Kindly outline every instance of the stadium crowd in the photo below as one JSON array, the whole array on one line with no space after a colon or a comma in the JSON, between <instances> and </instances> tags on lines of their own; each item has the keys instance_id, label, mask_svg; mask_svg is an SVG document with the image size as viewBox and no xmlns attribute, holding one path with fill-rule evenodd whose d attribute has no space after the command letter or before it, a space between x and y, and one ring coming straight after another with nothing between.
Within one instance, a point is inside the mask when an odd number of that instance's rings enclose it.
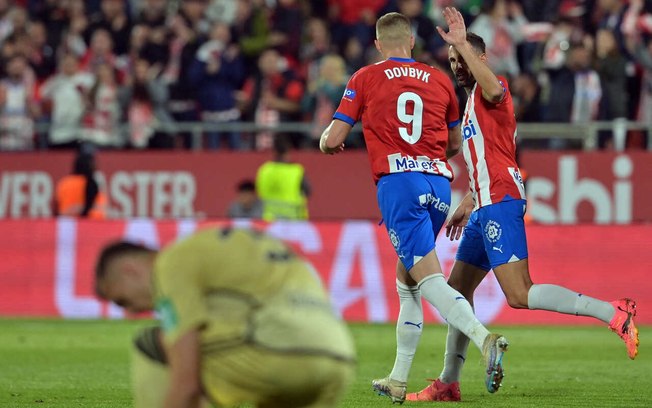
<instances>
[{"instance_id":1,"label":"stadium crowd","mask_svg":"<svg viewBox=\"0 0 652 408\"><path fill-rule=\"evenodd\" d=\"M0 151L72 148L85 141L102 148L190 148L194 144L190 134L174 130L174 123L199 121L211 124L249 122L272 127L283 122L306 122L314 130L289 134L295 148L316 148L321 131L330 121L352 72L381 58L373 45L375 20L384 13L397 10L411 19L416 40L415 59L440 67L448 74L447 47L434 28L443 23L441 9L452 4L462 11L470 30L486 38L491 69L509 79L518 122L527 122L652 121L652 1L641 0L344 0L0 0ZM203 147L209 149L227 148L235 150L264 149L272 147L273 133L217 132L204 132ZM553 137L532 147L563 148L570 147ZM646 134L630 134L627 147L643 147ZM610 148L613 143L610 133L600 136L600 147ZM360 133L347 145L363 146Z\"/></svg>"}]
</instances>

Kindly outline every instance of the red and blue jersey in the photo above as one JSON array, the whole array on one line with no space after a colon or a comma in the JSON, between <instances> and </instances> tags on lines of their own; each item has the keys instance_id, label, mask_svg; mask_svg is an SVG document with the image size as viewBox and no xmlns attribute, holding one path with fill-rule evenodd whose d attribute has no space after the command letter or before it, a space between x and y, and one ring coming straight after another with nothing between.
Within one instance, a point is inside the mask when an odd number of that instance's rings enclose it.
<instances>
[{"instance_id":1,"label":"red and blue jersey","mask_svg":"<svg viewBox=\"0 0 652 408\"><path fill-rule=\"evenodd\" d=\"M476 208L511 199L525 199L525 193L522 178L516 160L516 122L514 114L512 98L507 82L504 77L498 77L505 90L505 94L501 102L496 104L486 101L482 96L482 88L476 83L469 94L462 121L463 153L470 180L470 189L473 195Z\"/></svg>"},{"instance_id":2,"label":"red and blue jersey","mask_svg":"<svg viewBox=\"0 0 652 408\"><path fill-rule=\"evenodd\" d=\"M453 180L453 172L446 158L449 129L459 124L459 109L454 89L450 78L439 70L411 59L396 58L389 59L360 69L350 79L338 108L333 117L353 126L357 121L362 120L362 127L375 183L382 175L411 171L437 174Z\"/></svg>"}]
</instances>

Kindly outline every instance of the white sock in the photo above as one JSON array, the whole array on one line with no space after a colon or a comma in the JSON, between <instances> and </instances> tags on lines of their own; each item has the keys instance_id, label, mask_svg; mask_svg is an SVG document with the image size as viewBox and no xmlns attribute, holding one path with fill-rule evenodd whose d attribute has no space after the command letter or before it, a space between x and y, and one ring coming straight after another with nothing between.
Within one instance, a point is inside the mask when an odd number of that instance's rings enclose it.
<instances>
[{"instance_id":1,"label":"white sock","mask_svg":"<svg viewBox=\"0 0 652 408\"><path fill-rule=\"evenodd\" d=\"M398 381L407 382L412 363L422 332L423 318L423 314L420 291L417 287L411 287L404 284L397 280L396 285L400 303L400 307L396 330L397 350L395 362L389 377Z\"/></svg>"},{"instance_id":2,"label":"white sock","mask_svg":"<svg viewBox=\"0 0 652 408\"><path fill-rule=\"evenodd\" d=\"M469 338L456 328L449 324L446 345L446 351L444 357L444 365L441 373L439 377L442 382L448 384L455 382L459 382L462 368L464 364L469 343Z\"/></svg>"},{"instance_id":3,"label":"white sock","mask_svg":"<svg viewBox=\"0 0 652 408\"><path fill-rule=\"evenodd\" d=\"M566 314L572 314L578 316L588 316L596 318L608 324L615 314L615 309L610 303L586 296L557 285L547 284L532 285L528 293L528 308L532 310L544 310L553 311Z\"/></svg>"},{"instance_id":4,"label":"white sock","mask_svg":"<svg viewBox=\"0 0 652 408\"><path fill-rule=\"evenodd\" d=\"M417 287L420 289L422 297L435 307L447 322L457 328L474 342L481 351L484 340L489 332L477 319L474 314L473 310L468 301L457 291L448 285L442 274L436 274L428 276L420 281Z\"/></svg>"}]
</instances>

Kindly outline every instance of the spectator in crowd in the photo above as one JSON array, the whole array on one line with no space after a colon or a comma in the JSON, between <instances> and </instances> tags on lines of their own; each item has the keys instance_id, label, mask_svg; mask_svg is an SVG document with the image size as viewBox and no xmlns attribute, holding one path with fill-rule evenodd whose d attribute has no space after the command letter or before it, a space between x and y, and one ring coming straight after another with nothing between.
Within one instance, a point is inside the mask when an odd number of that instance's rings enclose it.
<instances>
[{"instance_id":1,"label":"spectator in crowd","mask_svg":"<svg viewBox=\"0 0 652 408\"><path fill-rule=\"evenodd\" d=\"M196 98L196 90L189 81L188 71L197 52L203 41L202 34L205 27L204 13L206 5L204 1L198 0L182 0L179 13L171 18L170 27L171 32L169 40L170 48L168 63L163 72L163 78L169 85L169 99L168 108L173 118L179 122L190 122L199 120ZM184 148L188 149L192 148L194 143L191 134L187 132L181 133Z\"/></svg>"},{"instance_id":2,"label":"spectator in crowd","mask_svg":"<svg viewBox=\"0 0 652 408\"><path fill-rule=\"evenodd\" d=\"M162 71L168 62L170 50L167 41L165 28L157 27L150 27L144 24L139 24L134 26L131 35L129 50L126 56L125 63L128 69L132 69L135 61L140 58L144 58L154 66L156 66L158 71Z\"/></svg>"},{"instance_id":3,"label":"spectator in crowd","mask_svg":"<svg viewBox=\"0 0 652 408\"><path fill-rule=\"evenodd\" d=\"M581 42L586 35L579 24L579 19L568 16L561 16L554 26L552 31L543 43L542 54L540 57L540 68L544 70L558 70L563 68L566 63L567 54L571 44L576 44Z\"/></svg>"},{"instance_id":4,"label":"spectator in crowd","mask_svg":"<svg viewBox=\"0 0 652 408\"><path fill-rule=\"evenodd\" d=\"M80 62L80 69L92 73L95 71L96 67L103 64L107 64L112 67L118 69L117 57L113 50L114 50L113 41L108 31L100 28L94 31L93 31L90 43L90 47L84 52Z\"/></svg>"},{"instance_id":5,"label":"spectator in crowd","mask_svg":"<svg viewBox=\"0 0 652 408\"><path fill-rule=\"evenodd\" d=\"M596 54L595 69L599 76L602 92L597 119L603 121L612 121L614 125L612 131L603 131L599 133L599 146L603 148L609 146L619 151L624 150L626 139L626 130L624 121L627 121L628 103L627 86L626 59L620 51L614 34L611 30L604 28L597 31L595 44Z\"/></svg>"},{"instance_id":6,"label":"spectator in crowd","mask_svg":"<svg viewBox=\"0 0 652 408\"><path fill-rule=\"evenodd\" d=\"M94 83L88 91L86 101L86 111L83 120L83 124L82 139L96 146L106 148L117 148L123 146L124 142L121 134L120 123L121 116L120 111L120 106L118 100L118 87L115 70L111 65L105 63L97 66L94 75L95 79Z\"/></svg>"},{"instance_id":7,"label":"spectator in crowd","mask_svg":"<svg viewBox=\"0 0 652 408\"><path fill-rule=\"evenodd\" d=\"M45 1L31 2L30 6L30 15L32 21L40 21L45 25L47 42L53 49L58 50L62 43L62 39L66 30L73 23L73 14L69 12L73 3L81 3L83 9L83 0L71 0L67 3L56 1Z\"/></svg>"},{"instance_id":8,"label":"spectator in crowd","mask_svg":"<svg viewBox=\"0 0 652 408\"><path fill-rule=\"evenodd\" d=\"M232 123L240 120L240 111L236 106L235 92L244 80L244 75L243 63L239 55L238 45L232 44L229 28L225 23L216 23L211 31L209 40L200 47L188 73L190 83L197 88L197 100L199 107L202 121L209 124ZM218 149L220 145L220 139L225 136L231 149L236 151L242 147L240 132L233 131L219 132L211 130L206 133L207 142L206 146L210 149Z\"/></svg>"},{"instance_id":9,"label":"spectator in crowd","mask_svg":"<svg viewBox=\"0 0 652 408\"><path fill-rule=\"evenodd\" d=\"M308 219L307 199L311 192L304 168L301 164L291 162L289 156L289 144L284 137L275 137L274 142L274 159L263 163L257 172L255 183L257 192L263 204L263 220L268 221L273 221L281 219L290 220L304 220Z\"/></svg>"},{"instance_id":10,"label":"spectator in crowd","mask_svg":"<svg viewBox=\"0 0 652 408\"><path fill-rule=\"evenodd\" d=\"M211 0L207 9L206 14L209 19L214 22L220 22L230 26L234 23L236 16L238 5L237 6L238 1L230 0Z\"/></svg>"},{"instance_id":11,"label":"spectator in crowd","mask_svg":"<svg viewBox=\"0 0 652 408\"><path fill-rule=\"evenodd\" d=\"M28 35L28 30L29 20L27 12L25 8L21 7L12 7L10 12L10 16L12 28L12 36Z\"/></svg>"},{"instance_id":12,"label":"spectator in crowd","mask_svg":"<svg viewBox=\"0 0 652 408\"><path fill-rule=\"evenodd\" d=\"M577 2L574 0L548 0L544 1L536 0L521 0L524 15L529 21L546 22L550 22L554 21L558 18L562 4L563 3L567 4L566 8L573 8Z\"/></svg>"},{"instance_id":13,"label":"spectator in crowd","mask_svg":"<svg viewBox=\"0 0 652 408\"><path fill-rule=\"evenodd\" d=\"M296 68L303 29L304 16L298 0L279 0L271 16L271 28L268 38L268 46L275 47L284 58L289 61L289 65Z\"/></svg>"},{"instance_id":14,"label":"spectator in crowd","mask_svg":"<svg viewBox=\"0 0 652 408\"><path fill-rule=\"evenodd\" d=\"M607 29L612 31L615 37L618 47L621 51L625 51L625 45L622 27L625 14L628 8L628 6L625 1L619 0L598 0L594 3L596 7L592 10L598 20L597 29Z\"/></svg>"},{"instance_id":15,"label":"spectator in crowd","mask_svg":"<svg viewBox=\"0 0 652 408\"><path fill-rule=\"evenodd\" d=\"M158 65L160 70L167 64L170 52L170 48L168 42L168 33L166 25L167 13L167 2L164 0L145 0L141 5L138 18L131 32L128 53L128 63L132 65L139 58L144 58L149 61L151 65Z\"/></svg>"},{"instance_id":16,"label":"spectator in crowd","mask_svg":"<svg viewBox=\"0 0 652 408\"><path fill-rule=\"evenodd\" d=\"M469 27L469 31L474 32L484 39L487 45L487 52L488 60L493 72L500 75L516 76L520 71L516 53L516 46L525 39L521 28L528 22L519 3L513 0L491 0L483 2L482 12Z\"/></svg>"},{"instance_id":17,"label":"spectator in crowd","mask_svg":"<svg viewBox=\"0 0 652 408\"><path fill-rule=\"evenodd\" d=\"M310 134L312 146L318 147L318 145L322 130L330 123L345 90L348 77L344 60L339 56L335 54L329 54L320 59L320 66L319 77L312 81L308 85L308 91L304 96L302 102L302 111L311 119L313 126ZM346 146L350 146L349 142Z\"/></svg>"},{"instance_id":18,"label":"spectator in crowd","mask_svg":"<svg viewBox=\"0 0 652 408\"><path fill-rule=\"evenodd\" d=\"M532 123L541 121L540 88L537 79L533 74L525 73L520 73L513 81L511 87L511 92L513 100L515 115L518 122Z\"/></svg>"},{"instance_id":19,"label":"spectator in crowd","mask_svg":"<svg viewBox=\"0 0 652 408\"><path fill-rule=\"evenodd\" d=\"M36 76L38 82L44 81L52 75L56 70L56 57L55 50L47 41L47 33L45 25L39 21L34 21L29 24L29 37L31 41L30 48L26 56Z\"/></svg>"},{"instance_id":20,"label":"spectator in crowd","mask_svg":"<svg viewBox=\"0 0 652 408\"><path fill-rule=\"evenodd\" d=\"M309 82L316 81L320 74L320 59L324 56L332 51L330 35L326 21L322 19L313 17L309 19L306 25L306 31L304 40L301 46L299 55L301 70L299 74Z\"/></svg>"},{"instance_id":21,"label":"spectator in crowd","mask_svg":"<svg viewBox=\"0 0 652 408\"><path fill-rule=\"evenodd\" d=\"M259 199L257 195L254 181L246 179L238 183L236 190L237 195L234 201L230 205L228 209L227 216L230 218L239 218L262 219L263 209L262 203Z\"/></svg>"},{"instance_id":22,"label":"spectator in crowd","mask_svg":"<svg viewBox=\"0 0 652 408\"><path fill-rule=\"evenodd\" d=\"M127 52L132 24L126 9L127 0L101 0L101 11L92 15L89 20L85 35L86 42L90 40L94 33L101 29L106 31L111 37L116 55L121 55Z\"/></svg>"},{"instance_id":23,"label":"spectator in crowd","mask_svg":"<svg viewBox=\"0 0 652 408\"><path fill-rule=\"evenodd\" d=\"M642 0L632 0L625 29L626 36L625 39L626 46L629 53L637 64L641 67L642 74L640 90L640 94L636 104L638 108L634 113L633 118L636 120L648 125L652 125L652 35L652 14L648 12L644 14L644 4ZM647 143L650 147L650 139L652 135L647 134Z\"/></svg>"},{"instance_id":24,"label":"spectator in crowd","mask_svg":"<svg viewBox=\"0 0 652 408\"><path fill-rule=\"evenodd\" d=\"M514 109L515 119L520 123L542 122L541 87L536 77L532 73L521 72L511 83L510 88ZM549 142L548 140L540 139L519 139L517 142L517 153L523 148L546 148ZM524 170L520 166L521 174L525 182Z\"/></svg>"},{"instance_id":25,"label":"spectator in crowd","mask_svg":"<svg viewBox=\"0 0 652 408\"><path fill-rule=\"evenodd\" d=\"M436 54L439 49L445 47L445 43L437 33L433 21L424 14L424 2L421 0L397 0L398 11L410 19L415 39L415 45L413 50L413 54L415 59L432 65L435 61ZM448 60L446 56L438 61L438 63L444 63Z\"/></svg>"},{"instance_id":26,"label":"spectator in crowd","mask_svg":"<svg viewBox=\"0 0 652 408\"><path fill-rule=\"evenodd\" d=\"M167 18L167 0L142 0L140 11L138 15L136 23L141 24L153 29L156 28L162 28L165 26Z\"/></svg>"},{"instance_id":27,"label":"spectator in crowd","mask_svg":"<svg viewBox=\"0 0 652 408\"><path fill-rule=\"evenodd\" d=\"M22 55L13 55L7 62L7 76L0 81L0 150L28 150L34 147L34 119L37 107L34 100L34 76L25 59Z\"/></svg>"},{"instance_id":28,"label":"spectator in crowd","mask_svg":"<svg viewBox=\"0 0 652 408\"><path fill-rule=\"evenodd\" d=\"M11 16L11 4L9 0L0 0L0 43L4 42L11 34L13 31L13 22Z\"/></svg>"},{"instance_id":29,"label":"spectator in crowd","mask_svg":"<svg viewBox=\"0 0 652 408\"><path fill-rule=\"evenodd\" d=\"M143 24L135 24L131 32L128 50L125 56L126 60L127 71L132 71L134 62L146 53L145 49L149 43L150 32L150 28Z\"/></svg>"},{"instance_id":30,"label":"spectator in crowd","mask_svg":"<svg viewBox=\"0 0 652 408\"><path fill-rule=\"evenodd\" d=\"M247 118L258 124L273 127L283 122L300 120L300 102L304 92L304 84L298 80L294 71L287 68L287 63L274 48L269 48L262 53L258 62L259 73L247 79L240 97ZM259 132L256 136L255 149L266 149L272 146L273 133L269 132ZM288 133L295 148L303 145L304 134L299 133Z\"/></svg>"},{"instance_id":31,"label":"spectator in crowd","mask_svg":"<svg viewBox=\"0 0 652 408\"><path fill-rule=\"evenodd\" d=\"M598 73L592 69L592 59L590 50L584 44L577 44L570 48L566 66L551 76L550 95L546 109L545 119L550 122L587 123L597 118L599 104L602 94L602 90ZM570 147L562 139L552 139L549 147L558 149Z\"/></svg>"},{"instance_id":32,"label":"spectator in crowd","mask_svg":"<svg viewBox=\"0 0 652 408\"><path fill-rule=\"evenodd\" d=\"M48 27L48 32L54 31L56 35L61 35L61 51L65 53L73 53L81 58L87 51L87 44L83 36L88 26L88 19L84 2L80 0L71 0L66 9L65 7L50 9L54 16L46 16Z\"/></svg>"},{"instance_id":33,"label":"spectator in crowd","mask_svg":"<svg viewBox=\"0 0 652 408\"><path fill-rule=\"evenodd\" d=\"M173 119L166 108L168 97L168 87L157 74L158 70L145 59L138 59L134 64L133 74L127 77L126 84L119 90L119 99L128 127L128 146L136 148L171 148L175 147L174 138L170 129ZM164 125L169 127L164 131L156 132L153 125Z\"/></svg>"},{"instance_id":34,"label":"spectator in crowd","mask_svg":"<svg viewBox=\"0 0 652 408\"><path fill-rule=\"evenodd\" d=\"M347 63L347 71L351 72L355 72L361 68L366 65L366 59L367 55L366 52L369 48L364 47L358 39L354 37L350 37L346 42L344 48L343 55Z\"/></svg>"},{"instance_id":35,"label":"spectator in crowd","mask_svg":"<svg viewBox=\"0 0 652 408\"><path fill-rule=\"evenodd\" d=\"M65 54L60 61L58 74L48 80L41 88L41 95L51 108L51 122L49 134L49 148L76 148L79 140L81 120L85 111L85 94L92 85L93 81L93 76L79 70L77 57L72 54Z\"/></svg>"},{"instance_id":36,"label":"spectator in crowd","mask_svg":"<svg viewBox=\"0 0 652 408\"><path fill-rule=\"evenodd\" d=\"M107 199L105 193L101 191L99 186L95 178L96 165L93 153L85 146L81 146L76 155L73 166L72 173L64 177L57 182L55 197L55 215L62 216L80 217L94 219L102 219L106 218L107 212Z\"/></svg>"},{"instance_id":37,"label":"spectator in crowd","mask_svg":"<svg viewBox=\"0 0 652 408\"><path fill-rule=\"evenodd\" d=\"M602 80L603 95L598 116L586 120L613 120L617 135L626 124L620 118L626 104L626 118L642 120L652 111L647 105L649 97L645 60L647 51L642 46L652 32L652 3L644 0L549 0L476 0L464 2L457 0L329 0L325 1L281 0L70 0L14 1L0 0L0 79L7 77L8 62L15 54L24 56L36 74L33 97L40 102L40 87L61 74L55 70L62 56L72 54L80 58L80 67L91 76L101 64L110 64L116 71L116 83L121 86L135 69L136 61L143 59L149 62L152 77L168 85L166 115L180 122L199 122L224 108L212 106L216 82L247 97L237 98L242 117L230 116L228 120L249 121L273 125L282 121L312 121L315 115L304 115L299 105L303 91L296 93L305 83L314 98L311 85L318 81L321 58L335 52L344 58L347 73L353 72L379 58L372 45L374 17L387 11L399 11L410 18L415 41L414 58L432 65L447 65L447 48L433 30L433 22L440 24L442 6L459 5L470 29L487 38L489 62L496 71L511 76L515 84L523 83L524 101L532 95L533 85L529 76L517 77L524 72L535 76L540 87L541 111L547 121L556 115L558 121L569 114L557 106L555 94L568 71L570 50L581 43L597 58L594 67ZM240 50L241 76L250 80L220 78L224 67L214 75L199 80L204 86L196 86L198 49L211 40L210 29L217 21L227 28ZM286 72L280 86L262 80L257 92L251 92L259 77L258 61L271 47L279 54L277 71ZM143 146L215 147L217 138L209 134L205 141L185 132L177 143L153 131ZM250 147L271 148L271 132L261 132L255 141L246 133L229 139ZM626 62L625 91L619 94L622 79L611 81L615 68L620 72L623 58ZM310 138L295 132L291 140L295 147L311 147ZM598 42L612 44L612 36L617 46L602 57ZM635 131L628 130L627 144L634 147L640 139ZM611 144L610 131L600 135L600 145ZM535 110L526 109L521 120L535 120L531 115ZM48 122L49 116L35 111L38 121ZM50 93L42 106L48 114ZM616 137L616 148L623 146L622 137ZM460 105L466 100L460 92ZM79 89L90 90L90 84Z\"/></svg>"},{"instance_id":38,"label":"spectator in crowd","mask_svg":"<svg viewBox=\"0 0 652 408\"><path fill-rule=\"evenodd\" d=\"M268 39L270 31L270 23L267 16L267 11L264 6L262 0L237 0L237 6L235 18L232 28L234 41L238 42L245 62L246 72L247 76L255 74L255 67L260 55L268 46Z\"/></svg>"},{"instance_id":39,"label":"spectator in crowd","mask_svg":"<svg viewBox=\"0 0 652 408\"><path fill-rule=\"evenodd\" d=\"M178 3L179 4L178 15L182 17L188 26L196 33L200 35L206 34L206 33L210 28L210 22L206 13L210 0L179 0Z\"/></svg>"},{"instance_id":40,"label":"spectator in crowd","mask_svg":"<svg viewBox=\"0 0 652 408\"><path fill-rule=\"evenodd\" d=\"M387 4L388 0L360 0L356 1L344 0L327 0L329 18L331 22L333 40L340 50L344 50L348 41L352 39L358 42L361 48L365 49L373 42L376 19L381 11Z\"/></svg>"}]
</instances>

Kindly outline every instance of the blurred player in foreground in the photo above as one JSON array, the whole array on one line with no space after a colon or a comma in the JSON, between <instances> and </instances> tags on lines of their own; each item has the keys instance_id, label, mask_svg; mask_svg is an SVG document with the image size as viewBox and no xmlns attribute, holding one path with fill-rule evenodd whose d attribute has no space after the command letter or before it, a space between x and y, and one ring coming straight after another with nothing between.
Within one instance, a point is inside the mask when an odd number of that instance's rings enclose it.
<instances>
[{"instance_id":1,"label":"blurred player in foreground","mask_svg":"<svg viewBox=\"0 0 652 408\"><path fill-rule=\"evenodd\" d=\"M462 295L447 284L435 251L435 239L446 219L450 206L450 180L454 177L447 160L458 152L461 145L458 104L452 83L444 73L410 58L414 40L409 19L398 13L388 13L378 20L376 26L376 47L385 60L358 70L350 80L331 124L323 131L319 147L326 155L343 152L343 143L356 121L361 120L377 192L378 204L391 241L398 256L396 271L400 307L397 325L397 352L394 367L387 377L371 381L373 389L399 403L405 400L408 375L422 330L423 320L421 296L434 306L445 319L472 339L485 358L488 382L501 371L502 357L508 346L507 340L499 334L492 334L477 320L469 303Z\"/></svg>"},{"instance_id":2,"label":"blurred player in foreground","mask_svg":"<svg viewBox=\"0 0 652 408\"><path fill-rule=\"evenodd\" d=\"M495 76L486 64L485 44L481 37L467 32L462 15L455 8L446 8L443 13L449 28L448 34L439 26L438 32L449 45L449 63L459 85L465 88L468 98L462 122L464 139L462 148L469 175L471 192L463 200L453 214L446 227L448 238L461 240L448 283L472 302L475 289L492 268L511 308L545 310L567 314L595 317L605 323L625 341L629 358L634 359L637 353L638 333L634 323L636 303L630 299L606 302L583 295L560 286L548 284L533 284L529 272L524 217L526 206L524 187L515 156L516 125L511 95L505 78ZM449 325L444 366L441 376L420 392L406 395L409 401L460 401L459 377L466 355L469 339L453 325ZM497 391L500 384L499 378L492 391Z\"/></svg>"},{"instance_id":3,"label":"blurred player in foreground","mask_svg":"<svg viewBox=\"0 0 652 408\"><path fill-rule=\"evenodd\" d=\"M144 331L135 341L136 353L133 368L136 406L144 408L199 407L202 399L218 407L250 403L258 407L290 408L295 407L334 408L353 377L355 356L352 339L345 324L333 313L328 297L312 267L282 242L255 231L224 228L201 231L158 252L133 243L119 242L108 245L101 251L96 268L96 291L99 296L135 313L156 309L161 321L161 337L156 329Z\"/></svg>"}]
</instances>

